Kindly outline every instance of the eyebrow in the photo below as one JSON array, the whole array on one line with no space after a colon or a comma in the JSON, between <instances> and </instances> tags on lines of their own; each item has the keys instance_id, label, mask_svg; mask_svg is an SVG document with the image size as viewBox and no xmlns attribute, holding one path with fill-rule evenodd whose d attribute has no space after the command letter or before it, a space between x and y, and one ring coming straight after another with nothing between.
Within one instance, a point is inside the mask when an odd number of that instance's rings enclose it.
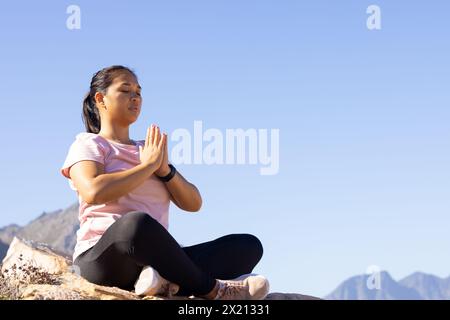
<instances>
[{"instance_id":1,"label":"eyebrow","mask_svg":"<svg viewBox=\"0 0 450 320\"><path fill-rule=\"evenodd\" d=\"M131 86L131 84L127 82L120 84L123 85ZM141 90L142 89L140 85L138 85L138 88Z\"/></svg>"}]
</instances>

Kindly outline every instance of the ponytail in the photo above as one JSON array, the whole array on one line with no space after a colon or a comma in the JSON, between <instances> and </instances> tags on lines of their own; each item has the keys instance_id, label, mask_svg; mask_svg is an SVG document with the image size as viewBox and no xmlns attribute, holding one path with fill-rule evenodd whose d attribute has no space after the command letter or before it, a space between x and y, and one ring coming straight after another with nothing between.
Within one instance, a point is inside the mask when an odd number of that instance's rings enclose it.
<instances>
[{"instance_id":1,"label":"ponytail","mask_svg":"<svg viewBox=\"0 0 450 320\"><path fill-rule=\"evenodd\" d=\"M99 112L91 96L90 92L85 95L85 97L83 101L83 118L87 133L88 132L97 134L98 132L99 134L101 128L101 124Z\"/></svg>"}]
</instances>

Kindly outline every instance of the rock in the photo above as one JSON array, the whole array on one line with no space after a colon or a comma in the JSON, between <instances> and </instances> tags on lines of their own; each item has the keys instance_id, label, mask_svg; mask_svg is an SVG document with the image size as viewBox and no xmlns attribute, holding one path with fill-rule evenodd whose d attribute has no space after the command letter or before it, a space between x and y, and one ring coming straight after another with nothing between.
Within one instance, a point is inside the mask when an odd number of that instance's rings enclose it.
<instances>
[{"instance_id":1,"label":"rock","mask_svg":"<svg viewBox=\"0 0 450 320\"><path fill-rule=\"evenodd\" d=\"M276 292L278 293L272 293L268 294L265 300L323 300L319 298L311 296L293 293L280 293Z\"/></svg>"},{"instance_id":2,"label":"rock","mask_svg":"<svg viewBox=\"0 0 450 320\"><path fill-rule=\"evenodd\" d=\"M124 290L117 287L102 286L88 282L77 273L77 268L73 266L71 258L53 249L47 245L14 237L10 245L1 267L0 290L0 298L32 300L170 300L203 300L200 298L175 296L171 297L147 296L142 297L131 291ZM309 300L317 298L299 294L272 293L267 296L266 300Z\"/></svg>"},{"instance_id":3,"label":"rock","mask_svg":"<svg viewBox=\"0 0 450 320\"><path fill-rule=\"evenodd\" d=\"M11 269L15 263L17 268L18 268L30 263L34 266L50 274L61 274L67 271L71 264L69 257L65 257L58 253L54 250L44 244L28 241L14 237L3 261L1 270L3 273L5 269Z\"/></svg>"},{"instance_id":4,"label":"rock","mask_svg":"<svg viewBox=\"0 0 450 320\"><path fill-rule=\"evenodd\" d=\"M90 298L83 295L71 289L61 288L57 286L45 284L33 284L26 287L21 294L20 299L25 300L91 300Z\"/></svg>"},{"instance_id":5,"label":"rock","mask_svg":"<svg viewBox=\"0 0 450 320\"><path fill-rule=\"evenodd\" d=\"M115 287L100 286L89 282L76 273L76 268L73 268L70 258L60 255L44 244L25 240L15 237L12 241L2 265L1 271L10 285L18 287L18 299L36 299L40 300L55 299L123 300L140 300L142 298L132 292Z\"/></svg>"}]
</instances>

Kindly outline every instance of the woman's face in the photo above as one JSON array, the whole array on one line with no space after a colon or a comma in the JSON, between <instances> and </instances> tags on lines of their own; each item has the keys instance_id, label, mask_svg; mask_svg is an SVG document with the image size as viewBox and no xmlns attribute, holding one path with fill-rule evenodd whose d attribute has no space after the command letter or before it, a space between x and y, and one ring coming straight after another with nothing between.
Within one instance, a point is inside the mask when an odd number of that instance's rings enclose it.
<instances>
[{"instance_id":1,"label":"woman's face","mask_svg":"<svg viewBox=\"0 0 450 320\"><path fill-rule=\"evenodd\" d=\"M121 71L116 76L103 97L103 101L106 108L103 113L112 121L121 123L125 126L135 122L140 114L142 102L141 92L141 88L134 75L127 71Z\"/></svg>"}]
</instances>

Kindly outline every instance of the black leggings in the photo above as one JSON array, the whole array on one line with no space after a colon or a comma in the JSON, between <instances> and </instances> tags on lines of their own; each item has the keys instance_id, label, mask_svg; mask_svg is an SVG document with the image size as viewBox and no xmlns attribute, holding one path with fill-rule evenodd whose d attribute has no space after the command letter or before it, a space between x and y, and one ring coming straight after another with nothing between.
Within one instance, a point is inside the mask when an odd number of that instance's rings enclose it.
<instances>
[{"instance_id":1,"label":"black leggings","mask_svg":"<svg viewBox=\"0 0 450 320\"><path fill-rule=\"evenodd\" d=\"M232 279L244 274L250 273L263 256L263 247L258 238L250 234L232 234L221 237L215 240L187 247L181 247L165 228L157 221L145 212L133 211L126 214L111 225L94 246L80 255L75 259L74 264L80 268L80 275L90 282L101 285L118 287L130 291L134 289L134 284L144 266L152 266L162 277L180 286L178 296L205 295L213 289L215 284L215 279Z\"/></svg>"}]
</instances>

